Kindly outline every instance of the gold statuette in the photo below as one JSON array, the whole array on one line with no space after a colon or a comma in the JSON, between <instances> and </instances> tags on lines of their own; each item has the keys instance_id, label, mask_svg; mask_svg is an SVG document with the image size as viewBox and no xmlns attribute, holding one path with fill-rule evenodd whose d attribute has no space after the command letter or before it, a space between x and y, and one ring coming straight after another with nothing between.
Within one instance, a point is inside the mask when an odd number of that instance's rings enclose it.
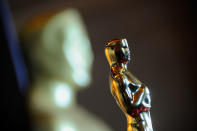
<instances>
[{"instance_id":1,"label":"gold statuette","mask_svg":"<svg viewBox=\"0 0 197 131\"><path fill-rule=\"evenodd\" d=\"M134 76L127 70L127 65L130 60L130 52L127 41L126 39L115 39L117 40L113 40L106 44L105 51L105 53L111 69L110 80L110 87L112 94L120 107L125 114L127 118L128 124L128 131L153 131L152 126L152 124L150 114L151 102L149 90L147 86L142 83Z\"/></svg>"}]
</instances>

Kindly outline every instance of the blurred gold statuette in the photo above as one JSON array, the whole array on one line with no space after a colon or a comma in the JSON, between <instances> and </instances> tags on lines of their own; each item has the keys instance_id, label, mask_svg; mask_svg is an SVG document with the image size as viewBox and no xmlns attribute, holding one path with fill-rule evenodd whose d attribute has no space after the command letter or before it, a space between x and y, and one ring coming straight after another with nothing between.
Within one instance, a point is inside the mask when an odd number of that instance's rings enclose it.
<instances>
[{"instance_id":1,"label":"blurred gold statuette","mask_svg":"<svg viewBox=\"0 0 197 131\"><path fill-rule=\"evenodd\" d=\"M127 65L130 60L130 52L127 41L126 39L115 39L117 40L113 40L106 44L105 51L105 53L111 69L110 82L110 86L112 94L120 107L125 114L127 118L128 124L128 131L153 131L152 126L151 118L150 115L151 101L148 87L146 86L142 83L134 76L127 70Z\"/></svg>"},{"instance_id":2,"label":"blurred gold statuette","mask_svg":"<svg viewBox=\"0 0 197 131\"><path fill-rule=\"evenodd\" d=\"M82 20L79 12L75 9L66 9L65 11L48 13L35 18L30 22L27 25L21 32L21 38L23 50L26 57L26 61L29 68L30 76L31 79L27 102L30 114L33 121L33 130L38 131L110 131L111 129L102 121L97 117L86 110L76 102L76 95L78 90L86 88L91 81L91 72L93 60L93 54L90 41L85 27Z\"/></svg>"}]
</instances>

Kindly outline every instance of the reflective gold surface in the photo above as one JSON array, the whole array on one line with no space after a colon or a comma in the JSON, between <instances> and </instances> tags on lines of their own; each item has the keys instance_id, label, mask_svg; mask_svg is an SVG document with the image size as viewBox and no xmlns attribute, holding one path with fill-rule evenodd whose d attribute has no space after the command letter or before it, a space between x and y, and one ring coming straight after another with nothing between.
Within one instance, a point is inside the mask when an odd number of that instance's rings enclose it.
<instances>
[{"instance_id":1,"label":"reflective gold surface","mask_svg":"<svg viewBox=\"0 0 197 131\"><path fill-rule=\"evenodd\" d=\"M128 123L128 131L153 131L152 126L149 110L151 106L150 103L151 102L150 98L149 89L134 76L127 70L127 65L130 60L130 53L128 45L126 39L115 39L117 40L113 40L106 44L105 53L111 69L110 82L110 86L112 94L120 107L126 115Z\"/></svg>"}]
</instances>

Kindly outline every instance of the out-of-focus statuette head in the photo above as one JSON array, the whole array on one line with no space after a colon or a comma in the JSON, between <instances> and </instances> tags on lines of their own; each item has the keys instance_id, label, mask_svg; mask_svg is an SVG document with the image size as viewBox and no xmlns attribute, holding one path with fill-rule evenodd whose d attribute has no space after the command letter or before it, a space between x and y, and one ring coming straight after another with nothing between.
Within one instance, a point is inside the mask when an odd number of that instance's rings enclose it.
<instances>
[{"instance_id":1,"label":"out-of-focus statuette head","mask_svg":"<svg viewBox=\"0 0 197 131\"><path fill-rule=\"evenodd\" d=\"M25 49L28 59L31 63L30 67L35 71L31 74L40 73L46 73L50 76L52 76L62 80L72 85L72 87L86 87L91 81L91 71L93 60L93 55L92 50L88 36L84 25L78 12L74 9L68 9L60 13L53 15L53 13L46 14L35 19L30 22L22 32L22 36Z\"/></svg>"}]
</instances>

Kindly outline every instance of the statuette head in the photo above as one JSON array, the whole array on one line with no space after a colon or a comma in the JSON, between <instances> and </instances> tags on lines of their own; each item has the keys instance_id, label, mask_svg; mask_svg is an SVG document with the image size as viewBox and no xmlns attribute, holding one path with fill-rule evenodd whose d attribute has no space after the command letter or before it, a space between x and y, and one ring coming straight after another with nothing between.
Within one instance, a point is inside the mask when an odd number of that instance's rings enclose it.
<instances>
[{"instance_id":1,"label":"statuette head","mask_svg":"<svg viewBox=\"0 0 197 131\"><path fill-rule=\"evenodd\" d=\"M130 52L128 44L126 39L124 38L120 38L122 39L116 39L111 41L106 44L105 51L106 56L108 61L110 65L110 66L114 64L119 63L127 64L130 60Z\"/></svg>"}]
</instances>

